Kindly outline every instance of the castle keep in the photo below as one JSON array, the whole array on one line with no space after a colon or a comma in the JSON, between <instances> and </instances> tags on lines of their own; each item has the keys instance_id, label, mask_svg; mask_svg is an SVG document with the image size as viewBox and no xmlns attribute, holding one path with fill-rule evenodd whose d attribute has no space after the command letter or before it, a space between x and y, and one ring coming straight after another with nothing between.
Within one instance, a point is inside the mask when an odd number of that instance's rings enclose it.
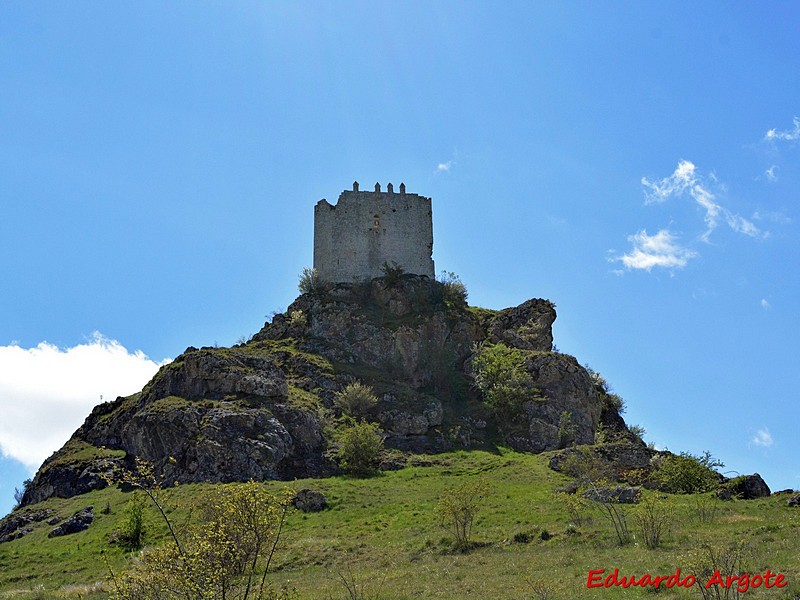
<instances>
[{"instance_id":1,"label":"castle keep","mask_svg":"<svg viewBox=\"0 0 800 600\"><path fill-rule=\"evenodd\" d=\"M396 263L408 273L434 278L435 272L432 256L433 241L431 199L420 195L406 193L404 184L400 184L399 193L395 193L391 182L383 193L378 183L373 191L360 191L356 181L352 191L342 191L335 206L322 199L314 207L314 250L313 265L322 280L333 282L352 282L384 276L382 265Z\"/></svg>"}]
</instances>

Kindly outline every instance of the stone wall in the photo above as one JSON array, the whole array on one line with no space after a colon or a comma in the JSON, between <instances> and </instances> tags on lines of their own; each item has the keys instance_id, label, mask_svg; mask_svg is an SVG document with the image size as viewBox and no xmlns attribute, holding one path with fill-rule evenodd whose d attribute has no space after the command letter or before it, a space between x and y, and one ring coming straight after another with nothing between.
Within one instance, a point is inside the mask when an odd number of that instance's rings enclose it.
<instances>
[{"instance_id":1,"label":"stone wall","mask_svg":"<svg viewBox=\"0 0 800 600\"><path fill-rule=\"evenodd\" d=\"M394 192L391 183L383 193L377 183L373 192L359 191L357 182L352 191L343 191L335 206L322 199L316 205L314 211L314 266L322 280L333 282L352 282L383 276L382 265L396 263L408 273L435 278L435 271L432 256L433 240L431 199L423 196L405 193L405 187L401 184L399 193Z\"/></svg>"}]
</instances>

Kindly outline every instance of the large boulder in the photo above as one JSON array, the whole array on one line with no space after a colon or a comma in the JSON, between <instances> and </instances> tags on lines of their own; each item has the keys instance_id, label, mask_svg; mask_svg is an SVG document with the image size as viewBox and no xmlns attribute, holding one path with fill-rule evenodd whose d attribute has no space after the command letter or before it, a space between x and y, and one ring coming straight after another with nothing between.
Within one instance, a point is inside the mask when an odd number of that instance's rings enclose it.
<instances>
[{"instance_id":1,"label":"large boulder","mask_svg":"<svg viewBox=\"0 0 800 600\"><path fill-rule=\"evenodd\" d=\"M73 534L88 529L93 522L94 518L94 511L93 506L89 506L75 513L73 516L66 520L60 525L51 531L47 537L56 537Z\"/></svg>"},{"instance_id":2,"label":"large boulder","mask_svg":"<svg viewBox=\"0 0 800 600\"><path fill-rule=\"evenodd\" d=\"M760 498L770 496L771 492L768 486L758 473L751 475L745 475L738 477L732 479L723 484L723 489L728 490L731 496L746 500Z\"/></svg>"}]
</instances>

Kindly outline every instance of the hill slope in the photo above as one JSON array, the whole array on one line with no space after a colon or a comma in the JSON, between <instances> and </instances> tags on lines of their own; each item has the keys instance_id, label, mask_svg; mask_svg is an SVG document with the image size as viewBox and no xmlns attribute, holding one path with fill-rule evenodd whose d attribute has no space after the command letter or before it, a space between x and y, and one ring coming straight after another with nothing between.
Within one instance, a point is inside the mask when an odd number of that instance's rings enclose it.
<instances>
[{"instance_id":1,"label":"hill slope","mask_svg":"<svg viewBox=\"0 0 800 600\"><path fill-rule=\"evenodd\" d=\"M54 497L68 497L104 487L122 465L131 468L133 456L149 460L166 481L183 483L286 479L326 476L340 472L331 452L336 436L336 394L354 380L373 387L380 401L367 418L380 424L388 447L415 452L440 452L454 447L490 449L496 441L518 450L538 452L563 446L564 414L570 421L570 442L593 443L599 422L623 434L626 429L615 408L604 403L587 371L573 357L553 352L551 326L556 317L552 302L532 299L515 308L496 311L470 308L447 286L424 277L404 275L377 279L367 283L325 286L303 295L246 343L229 348L189 348L155 376L140 393L97 406L64 447L45 462L24 494L23 506ZM476 345L500 343L521 353L526 385L517 409L498 422L474 388L469 364Z\"/></svg>"}]
</instances>

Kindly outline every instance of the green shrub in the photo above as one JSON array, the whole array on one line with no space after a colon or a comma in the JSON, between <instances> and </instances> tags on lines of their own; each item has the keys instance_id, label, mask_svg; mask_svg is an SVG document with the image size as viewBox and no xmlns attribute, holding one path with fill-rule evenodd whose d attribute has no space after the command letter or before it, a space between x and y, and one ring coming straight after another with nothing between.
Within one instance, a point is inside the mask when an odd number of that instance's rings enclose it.
<instances>
[{"instance_id":1,"label":"green shrub","mask_svg":"<svg viewBox=\"0 0 800 600\"><path fill-rule=\"evenodd\" d=\"M654 475L654 480L662 490L673 493L701 493L709 491L718 484L718 476L712 467L723 466L719 462L713 459L708 452L699 457L685 452L678 455L669 455L662 460L659 468Z\"/></svg>"},{"instance_id":2,"label":"green shrub","mask_svg":"<svg viewBox=\"0 0 800 600\"><path fill-rule=\"evenodd\" d=\"M334 400L335 405L346 415L352 417L365 417L377 403L378 401L372 388L359 382L354 382L346 385L344 389L338 393Z\"/></svg>"},{"instance_id":3,"label":"green shrub","mask_svg":"<svg viewBox=\"0 0 800 600\"><path fill-rule=\"evenodd\" d=\"M387 285L393 286L400 282L401 278L405 273L405 269L393 260L391 264L385 261L381 267Z\"/></svg>"},{"instance_id":4,"label":"green shrub","mask_svg":"<svg viewBox=\"0 0 800 600\"><path fill-rule=\"evenodd\" d=\"M299 275L298 289L301 294L315 294L321 292L325 288L316 268L304 268L300 276Z\"/></svg>"},{"instance_id":5,"label":"green shrub","mask_svg":"<svg viewBox=\"0 0 800 600\"><path fill-rule=\"evenodd\" d=\"M625 406L623 398L615 394L605 378L598 372L587 365L585 367L592 381L594 387L600 398L604 410L613 410L622 415L625 411Z\"/></svg>"},{"instance_id":6,"label":"green shrub","mask_svg":"<svg viewBox=\"0 0 800 600\"><path fill-rule=\"evenodd\" d=\"M558 426L559 448L564 448L574 443L575 439L575 426L572 422L571 413L565 410L560 415Z\"/></svg>"},{"instance_id":7,"label":"green shrub","mask_svg":"<svg viewBox=\"0 0 800 600\"><path fill-rule=\"evenodd\" d=\"M138 551L143 547L145 531L144 520L144 514L145 502L140 491L133 494L126 509L125 518L122 528L117 537L120 544L126 551Z\"/></svg>"},{"instance_id":8,"label":"green shrub","mask_svg":"<svg viewBox=\"0 0 800 600\"><path fill-rule=\"evenodd\" d=\"M341 466L347 473L357 476L365 476L374 472L378 464L383 446L383 442L378 424L363 422L354 423L343 430L341 434L338 456Z\"/></svg>"},{"instance_id":9,"label":"green shrub","mask_svg":"<svg viewBox=\"0 0 800 600\"><path fill-rule=\"evenodd\" d=\"M439 282L443 285L443 298L446 305L451 308L466 308L468 293L465 285L454 272L443 271L439 278Z\"/></svg>"},{"instance_id":10,"label":"green shrub","mask_svg":"<svg viewBox=\"0 0 800 600\"><path fill-rule=\"evenodd\" d=\"M520 411L524 400L533 399L534 393L533 382L525 366L526 357L523 351L500 344L475 347L475 354L472 363L472 367L475 384L482 394L487 404L503 419L508 420Z\"/></svg>"},{"instance_id":11,"label":"green shrub","mask_svg":"<svg viewBox=\"0 0 800 600\"><path fill-rule=\"evenodd\" d=\"M488 491L488 485L482 478L475 481L469 481L446 491L438 502L437 509L440 525L454 537L454 545L457 550L466 551L472 546L471 536L475 518Z\"/></svg>"},{"instance_id":12,"label":"green shrub","mask_svg":"<svg viewBox=\"0 0 800 600\"><path fill-rule=\"evenodd\" d=\"M307 318L305 314L302 310L294 310L290 312L288 322L290 326L303 326L307 325Z\"/></svg>"}]
</instances>

